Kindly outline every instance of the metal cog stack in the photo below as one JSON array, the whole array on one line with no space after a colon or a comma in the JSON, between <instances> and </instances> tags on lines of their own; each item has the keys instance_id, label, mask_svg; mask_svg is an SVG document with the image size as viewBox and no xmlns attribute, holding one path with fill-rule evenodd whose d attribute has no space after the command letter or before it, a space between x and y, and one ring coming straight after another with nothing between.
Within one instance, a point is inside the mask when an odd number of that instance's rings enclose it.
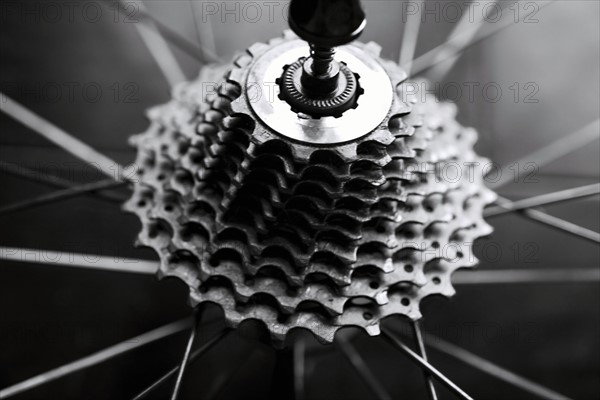
<instances>
[{"instance_id":1,"label":"metal cog stack","mask_svg":"<svg viewBox=\"0 0 600 400\"><path fill-rule=\"evenodd\" d=\"M256 44L235 59L231 67L205 67L198 80L177 86L169 103L149 110L150 128L130 140L137 149L138 178L133 181L134 192L124 209L137 214L143 226L137 243L152 248L160 257L160 276L177 276L189 285L192 305L209 302L221 305L227 322L233 327L249 319L263 321L275 343L282 343L291 328L309 329L320 341L331 342L337 330L348 325L362 327L371 335L378 335L381 320L393 314L420 319L419 302L430 294L453 295L451 275L456 269L474 266L477 261L472 252L473 241L492 232L482 217L482 209L496 198L483 184L483 168L487 162L472 151L477 133L455 122L456 106L434 100L421 103L407 95L403 85L405 74L395 63L380 58L378 45L356 43L343 47L344 54L376 61L390 87L390 105L379 112L383 117L365 133L347 131L349 141L335 143L301 140L271 127L269 116L249 90L260 70L272 70L273 55L291 51L292 62L298 49L305 51L309 48L291 33L265 44ZM326 127L361 115L369 89L368 85L356 108L344 112L341 118L321 121L306 115L298 115L282 99L270 99L268 103L282 105L299 120ZM207 93L207 83L216 75L222 75L217 91ZM368 76L358 74L360 84L368 83Z\"/></svg>"}]
</instances>

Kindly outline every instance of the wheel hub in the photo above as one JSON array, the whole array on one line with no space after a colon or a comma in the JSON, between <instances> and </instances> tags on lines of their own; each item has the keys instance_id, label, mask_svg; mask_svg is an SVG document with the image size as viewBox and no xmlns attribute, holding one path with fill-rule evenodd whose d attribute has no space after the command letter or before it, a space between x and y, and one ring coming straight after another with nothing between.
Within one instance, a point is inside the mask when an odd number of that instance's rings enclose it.
<instances>
[{"instance_id":1,"label":"wheel hub","mask_svg":"<svg viewBox=\"0 0 600 400\"><path fill-rule=\"evenodd\" d=\"M389 75L376 58L379 47L375 46L359 48L355 44L339 48L337 54L348 66L343 68L351 75L358 74L357 84L352 90L359 93L350 94L340 85L338 91L346 93L332 98L311 99L302 94L297 81L286 80L287 75L293 80L298 78L299 70L293 74L291 68L295 65L300 65L302 59L309 49L305 42L298 40L290 33L287 39L268 47L257 45L251 48L253 56L251 64L235 78L237 82L245 88L244 93L252 112L271 130L291 139L307 143L322 144L334 144L352 141L369 133L383 122L391 107L393 98L393 90ZM265 96L270 90L265 86L274 82L278 84L274 87L277 92L274 96ZM398 82L406 76L402 71L396 70ZM323 106L317 117L309 114ZM278 88L289 85L293 87L287 90ZM344 107L348 109L340 115L340 110ZM353 102L357 107L350 107Z\"/></svg>"},{"instance_id":2,"label":"wheel hub","mask_svg":"<svg viewBox=\"0 0 600 400\"><path fill-rule=\"evenodd\" d=\"M331 116L338 119L347 110L358 106L357 99L364 92L358 82L358 76L353 73L345 64L340 63L337 69L336 78L337 84L330 89L328 88L323 96L314 97L310 97L304 89L305 85L302 84L302 75L306 73L306 68L305 59L301 59L288 66L284 66L284 74L276 82L279 86L280 93L279 98L291 105L293 111L297 113L304 114L304 118L320 118L323 116Z\"/></svg>"}]
</instances>

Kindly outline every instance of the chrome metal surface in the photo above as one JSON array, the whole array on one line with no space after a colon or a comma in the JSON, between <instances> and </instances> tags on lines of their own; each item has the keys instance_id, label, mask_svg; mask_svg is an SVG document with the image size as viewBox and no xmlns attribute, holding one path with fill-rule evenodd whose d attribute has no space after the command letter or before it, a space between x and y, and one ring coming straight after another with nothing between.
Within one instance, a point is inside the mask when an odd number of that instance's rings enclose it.
<instances>
[{"instance_id":1,"label":"chrome metal surface","mask_svg":"<svg viewBox=\"0 0 600 400\"><path fill-rule=\"evenodd\" d=\"M340 118L348 110L357 107L357 99L363 92L359 82L359 78L345 64L336 62L334 64L335 70L330 78L308 78L307 68L311 68L312 59L301 59L286 67L282 75L277 81L279 88L279 98L287 102L293 111L301 115L317 119L324 117Z\"/></svg>"},{"instance_id":2,"label":"chrome metal surface","mask_svg":"<svg viewBox=\"0 0 600 400\"><path fill-rule=\"evenodd\" d=\"M374 57L354 45L341 46L337 50L335 59L344 62L350 70L360 76L360 84L364 92L357 100L358 107L346 111L340 118L324 117L317 119L298 114L292 110L289 104L279 98L279 87L275 82L282 74L285 66L292 64L309 53L309 46L301 40L292 40L273 46L253 62L244 81L245 95L249 101L253 111L264 124L277 133L291 139L306 143L328 145L348 142L366 135L378 127L389 113L393 97L393 90L390 79L381 65Z\"/></svg>"}]
</instances>

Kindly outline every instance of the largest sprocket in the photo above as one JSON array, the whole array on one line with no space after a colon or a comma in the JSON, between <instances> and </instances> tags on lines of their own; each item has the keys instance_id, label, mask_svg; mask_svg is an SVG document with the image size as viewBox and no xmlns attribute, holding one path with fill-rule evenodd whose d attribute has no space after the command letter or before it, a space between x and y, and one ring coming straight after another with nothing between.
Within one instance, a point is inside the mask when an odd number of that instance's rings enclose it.
<instances>
[{"instance_id":1,"label":"largest sprocket","mask_svg":"<svg viewBox=\"0 0 600 400\"><path fill-rule=\"evenodd\" d=\"M349 131L350 141L331 144L301 141L271 128L260 118L247 88L252 70L267 52L279 46L293 46L297 38L288 35L268 43L254 45L225 68L205 67L198 80L177 86L169 103L149 110L150 128L131 139L138 150L137 164L139 168L132 198L125 205L125 209L138 215L143 226L137 242L154 249L160 258L160 276L177 276L189 285L192 305L210 301L222 306L227 322L233 326L249 319L262 320L277 342L281 342L292 328L308 328L320 341L331 342L337 329L350 325L362 327L371 335L379 334L379 322L389 315L403 315L415 320L420 317L419 301L433 294L452 296L451 274L457 269L477 264L471 248L475 239L490 233L492 228L482 219L482 208L496 197L483 184L482 169L487 161L473 153L476 131L460 126L455 119L456 106L431 100L423 103L411 98L403 91L404 72L395 64L380 58L375 44L352 44L347 47L375 60L389 77L393 97L380 122L360 137ZM217 91L208 90L215 74L222 73Z\"/></svg>"}]
</instances>

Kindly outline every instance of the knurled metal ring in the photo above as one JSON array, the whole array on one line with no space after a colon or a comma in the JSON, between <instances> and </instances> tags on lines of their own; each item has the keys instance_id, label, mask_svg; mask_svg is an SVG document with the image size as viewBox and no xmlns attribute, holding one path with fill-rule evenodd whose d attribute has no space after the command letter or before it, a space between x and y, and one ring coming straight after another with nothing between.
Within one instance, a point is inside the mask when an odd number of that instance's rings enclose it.
<instances>
[{"instance_id":1,"label":"knurled metal ring","mask_svg":"<svg viewBox=\"0 0 600 400\"><path fill-rule=\"evenodd\" d=\"M305 58L300 58L299 60L290 65L285 67L283 75L276 82L280 87L280 91L279 98L290 104L292 111L309 115L314 118L319 118L322 116L328 116L339 117L346 111L351 108L356 108L357 104L357 99L363 91L359 84L359 77L352 72L343 62L339 63L340 71L338 89L334 95L330 97L321 99L308 97L302 88L300 79Z\"/></svg>"}]
</instances>

